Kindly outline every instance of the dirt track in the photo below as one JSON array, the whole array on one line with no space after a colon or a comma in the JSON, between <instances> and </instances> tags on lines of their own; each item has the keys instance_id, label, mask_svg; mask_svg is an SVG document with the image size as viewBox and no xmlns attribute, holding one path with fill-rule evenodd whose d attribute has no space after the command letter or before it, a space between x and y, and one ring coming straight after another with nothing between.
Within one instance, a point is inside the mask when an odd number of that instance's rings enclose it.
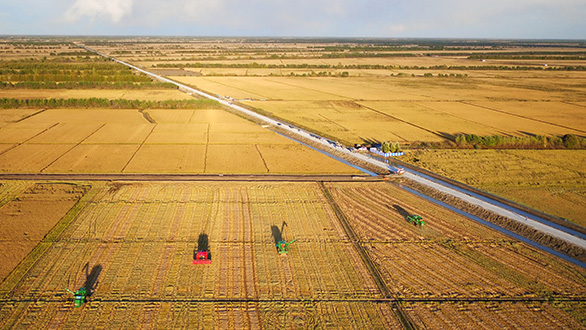
<instances>
[{"instance_id":1,"label":"dirt track","mask_svg":"<svg viewBox=\"0 0 586 330\"><path fill-rule=\"evenodd\" d=\"M190 174L81 174L77 173L59 174L44 174L39 173L29 174L0 174L0 180L36 180L34 181L53 180L82 181L189 181L241 181L254 182L258 181L277 182L336 182L369 181L383 181L383 177L374 177L367 175L266 175L262 174L258 175L236 174L198 174L194 175Z\"/></svg>"}]
</instances>

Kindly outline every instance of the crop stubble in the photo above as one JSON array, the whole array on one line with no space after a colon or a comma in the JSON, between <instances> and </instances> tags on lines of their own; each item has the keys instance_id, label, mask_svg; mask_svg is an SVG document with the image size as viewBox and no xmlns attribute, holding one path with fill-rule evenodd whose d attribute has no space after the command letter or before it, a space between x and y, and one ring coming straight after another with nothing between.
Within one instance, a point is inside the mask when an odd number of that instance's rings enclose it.
<instances>
[{"instance_id":1,"label":"crop stubble","mask_svg":"<svg viewBox=\"0 0 586 330\"><path fill-rule=\"evenodd\" d=\"M30 271L0 310L4 326L22 325L40 320L52 326L82 324L104 325L104 318L109 318L107 325L130 325L141 320L151 319L166 327L179 316L194 321L230 327L272 327L276 325L333 324L357 327L378 327L396 323L388 306L369 301L369 297L377 296L376 287L360 264L355 251L340 235L341 228L315 184L121 184L102 186L100 191ZM84 282L83 267L87 264L90 269L100 265L101 269L96 290L83 310L73 310L64 287L76 288ZM202 233L208 234L213 263L208 266L190 265L198 237ZM280 256L276 251L271 225L280 226L285 222L283 237L288 240L298 237L289 256ZM303 301L314 299L318 302L309 304Z\"/></svg>"}]
</instances>

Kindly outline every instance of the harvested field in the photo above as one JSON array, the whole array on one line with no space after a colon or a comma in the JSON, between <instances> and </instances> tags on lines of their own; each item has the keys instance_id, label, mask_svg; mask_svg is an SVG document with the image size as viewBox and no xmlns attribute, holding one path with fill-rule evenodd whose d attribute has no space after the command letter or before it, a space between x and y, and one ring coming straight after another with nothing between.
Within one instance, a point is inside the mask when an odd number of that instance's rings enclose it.
<instances>
[{"instance_id":1,"label":"harvested field","mask_svg":"<svg viewBox=\"0 0 586 330\"><path fill-rule=\"evenodd\" d=\"M549 303L520 303L506 302L502 303L421 303L408 304L405 308L412 316L417 326L421 328L438 329L452 328L457 329L475 329L518 328L535 329L541 328L556 329L577 329L583 327L580 324L559 309Z\"/></svg>"},{"instance_id":2,"label":"harvested field","mask_svg":"<svg viewBox=\"0 0 586 330\"><path fill-rule=\"evenodd\" d=\"M30 269L18 271L0 286L0 323L2 327L32 326L39 323L57 326L88 324L105 327L150 324L166 327L204 322L208 325L244 328L299 327L402 328L389 302L384 300L368 270L348 238L330 203L316 183L244 183L228 182L168 183L96 182L76 217L55 236L43 241L44 253L28 256L36 260ZM501 298L583 297L586 280L575 267L513 241L508 241L501 235L406 193L395 185L380 183L329 183L325 185L360 237L360 243L377 266L394 296L407 300L401 304L404 312L417 326L440 327L447 321L464 328L476 326L476 320L490 319L495 327L524 326L528 317L539 328L581 326L566 306L543 302L498 302ZM402 208L424 214L429 227L417 228L405 223L397 209L388 210L387 203L400 203ZM208 235L212 265L199 266L190 264L201 234ZM94 291L83 309L74 309L65 287L76 288L85 283ZM286 240L297 239L287 256L275 252L275 241L282 238ZM355 212L359 204L374 213ZM445 301L424 302L436 298L449 299ZM373 192L376 199L363 198ZM363 226L370 221L378 227Z\"/></svg>"},{"instance_id":3,"label":"harvested field","mask_svg":"<svg viewBox=\"0 0 586 330\"><path fill-rule=\"evenodd\" d=\"M215 319L222 324L251 327L258 323L266 325L273 321L279 324L346 323L348 319L333 312L339 308L362 316L348 324L393 325L391 307L369 302L346 302L342 300L370 296L376 293L375 284L352 262L357 259L354 250L340 239L335 218L324 208L325 202L313 184L231 184L139 184L104 186L76 219L51 246L22 282L15 289L11 297L18 299L40 294L40 299L46 301L41 310L28 303L14 302L16 309L1 308L2 326L24 324L33 319L52 323L71 322L79 318L98 323L111 311L136 306L135 299L152 301L153 318L168 323L167 308L206 306L198 317ZM87 262L90 269L100 269L98 282L92 300L81 314L60 313L64 306L71 307L63 287L75 287L84 281L83 268ZM208 234L214 262L211 266L195 266L190 263L199 237L203 233ZM271 226L281 226L282 221L288 223L281 235L288 239L299 237L294 254L284 257L277 254L274 247L275 233ZM322 304L305 306L300 299L324 299ZM250 303L229 301L232 299L252 299ZM291 314L278 312L288 306L292 307ZM308 254L314 256L310 262L304 258ZM205 304L194 305L193 298ZM343 299L336 304L329 299ZM122 322L122 318L108 322ZM175 303L164 303L171 298ZM145 317L152 313L140 312Z\"/></svg>"},{"instance_id":4,"label":"harvested field","mask_svg":"<svg viewBox=\"0 0 586 330\"><path fill-rule=\"evenodd\" d=\"M3 281L6 277L27 255L65 215L81 197L85 193L86 187L68 184L28 183L24 184L19 182L3 182L0 187L3 204L0 208L0 280Z\"/></svg>"}]
</instances>

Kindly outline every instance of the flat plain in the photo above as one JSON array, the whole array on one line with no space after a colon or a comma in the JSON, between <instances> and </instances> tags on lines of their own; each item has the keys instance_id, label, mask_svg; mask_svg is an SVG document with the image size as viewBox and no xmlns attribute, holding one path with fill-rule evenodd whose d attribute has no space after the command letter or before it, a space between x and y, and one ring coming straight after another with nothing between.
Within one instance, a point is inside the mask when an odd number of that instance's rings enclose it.
<instances>
[{"instance_id":1,"label":"flat plain","mask_svg":"<svg viewBox=\"0 0 586 330\"><path fill-rule=\"evenodd\" d=\"M216 106L186 106L171 102L194 98L81 49L67 39L53 43L6 40L0 50L0 98L4 104L22 104L0 109L0 173L123 174L300 174L304 182L233 182L227 175L219 182L52 181L3 180L0 184L1 243L0 328L39 327L152 328L310 328L397 329L409 327L434 329L461 328L577 329L586 327L586 277L582 268L516 240L405 191L397 181L357 182L355 169ZM414 45L388 45L299 40L275 43L265 40L204 39L200 40L117 38L107 42L91 38L84 41L89 47L241 104L349 145L385 141L399 142L407 150L412 143L443 143L458 134L547 135L584 134L586 96L583 70L570 68L584 65L582 45L522 46L495 44L481 47L428 44ZM403 160L584 225L584 150L510 150L409 149ZM104 98L111 101L99 106L60 107L35 106L37 100ZM208 239L212 265L192 265L201 238ZM67 288L74 290L85 285L92 293L83 308L75 308ZM345 174L350 182L310 181L305 174ZM278 255L275 242L297 238L287 255ZM408 214L421 214L426 222L421 228L405 221ZM115 101L140 100L133 109L116 106ZM532 58L515 58L520 51Z\"/></svg>"}]
</instances>

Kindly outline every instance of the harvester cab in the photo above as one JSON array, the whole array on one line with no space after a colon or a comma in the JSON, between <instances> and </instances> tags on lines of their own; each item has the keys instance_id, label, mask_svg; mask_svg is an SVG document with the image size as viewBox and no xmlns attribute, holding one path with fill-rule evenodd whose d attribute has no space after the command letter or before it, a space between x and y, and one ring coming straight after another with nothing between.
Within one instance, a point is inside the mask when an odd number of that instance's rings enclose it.
<instances>
[{"instance_id":1,"label":"harvester cab","mask_svg":"<svg viewBox=\"0 0 586 330\"><path fill-rule=\"evenodd\" d=\"M407 216L407 221L408 219L409 223L413 223L416 226L423 226L425 223L421 216L413 214L414 215L411 215Z\"/></svg>"},{"instance_id":2,"label":"harvester cab","mask_svg":"<svg viewBox=\"0 0 586 330\"><path fill-rule=\"evenodd\" d=\"M67 291L74 295L74 307L79 308L77 307L82 307L83 303L87 302L86 301L87 294L87 290L85 287L81 287L75 292L71 291L70 289L66 288Z\"/></svg>"}]
</instances>

